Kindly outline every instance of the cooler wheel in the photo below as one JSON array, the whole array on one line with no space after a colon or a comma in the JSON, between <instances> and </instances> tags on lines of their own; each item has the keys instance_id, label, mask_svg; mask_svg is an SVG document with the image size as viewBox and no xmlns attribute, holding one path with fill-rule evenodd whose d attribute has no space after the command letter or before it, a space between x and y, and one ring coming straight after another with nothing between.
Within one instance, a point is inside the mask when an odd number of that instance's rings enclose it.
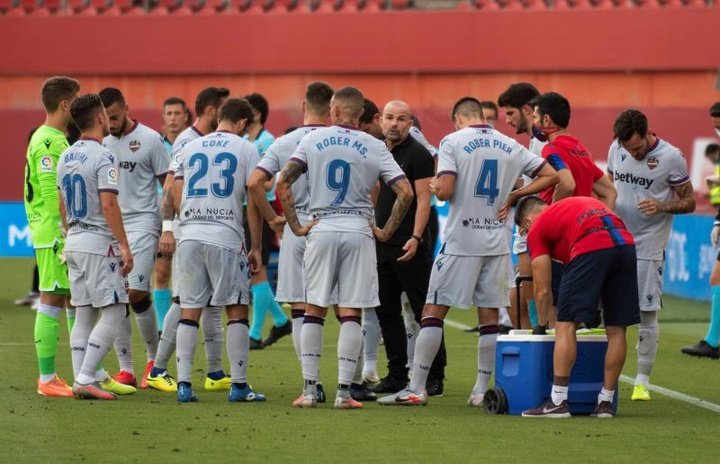
<instances>
[{"instance_id":1,"label":"cooler wheel","mask_svg":"<svg viewBox=\"0 0 720 464\"><path fill-rule=\"evenodd\" d=\"M508 409L508 405L507 398L503 390L498 388L490 389L485 393L483 406L486 413L491 414L505 414Z\"/></svg>"}]
</instances>

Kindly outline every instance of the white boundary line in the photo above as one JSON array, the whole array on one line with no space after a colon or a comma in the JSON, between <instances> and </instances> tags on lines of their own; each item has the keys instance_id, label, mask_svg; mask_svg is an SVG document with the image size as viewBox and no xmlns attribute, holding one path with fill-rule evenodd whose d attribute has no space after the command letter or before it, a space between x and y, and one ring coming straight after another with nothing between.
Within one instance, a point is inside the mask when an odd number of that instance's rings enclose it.
<instances>
[{"instance_id":1,"label":"white boundary line","mask_svg":"<svg viewBox=\"0 0 720 464\"><path fill-rule=\"evenodd\" d=\"M648 390L656 392L668 397L705 409L718 413L720 413L720 405L698 398L687 395L683 393L655 385L649 385ZM460 330L467 330L473 327L449 319L445 319L445 325ZM634 379L625 375L620 375L620 381L630 384L634 384Z\"/></svg>"}]
</instances>

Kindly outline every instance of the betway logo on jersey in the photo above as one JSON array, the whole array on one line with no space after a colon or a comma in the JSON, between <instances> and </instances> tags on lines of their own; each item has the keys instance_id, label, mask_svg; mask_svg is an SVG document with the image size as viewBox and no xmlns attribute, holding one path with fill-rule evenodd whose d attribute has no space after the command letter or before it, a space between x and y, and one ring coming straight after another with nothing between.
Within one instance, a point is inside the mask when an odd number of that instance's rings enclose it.
<instances>
[{"instance_id":1,"label":"betway logo on jersey","mask_svg":"<svg viewBox=\"0 0 720 464\"><path fill-rule=\"evenodd\" d=\"M636 185L649 189L654 182L654 180L639 176L637 176L631 173L618 173L617 170L614 174L614 181L618 181Z\"/></svg>"},{"instance_id":2,"label":"betway logo on jersey","mask_svg":"<svg viewBox=\"0 0 720 464\"><path fill-rule=\"evenodd\" d=\"M129 172L133 172L138 163L137 162L125 161L121 161L120 160L119 165L120 168L129 170Z\"/></svg>"}]
</instances>

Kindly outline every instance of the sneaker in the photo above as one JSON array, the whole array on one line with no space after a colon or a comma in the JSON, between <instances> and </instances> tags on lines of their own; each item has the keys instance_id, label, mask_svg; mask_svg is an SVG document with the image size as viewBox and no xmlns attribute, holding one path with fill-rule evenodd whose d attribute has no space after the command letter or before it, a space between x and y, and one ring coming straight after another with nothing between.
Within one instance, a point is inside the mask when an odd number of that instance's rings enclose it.
<instances>
[{"instance_id":1,"label":"sneaker","mask_svg":"<svg viewBox=\"0 0 720 464\"><path fill-rule=\"evenodd\" d=\"M266 396L260 393L254 391L250 386L246 384L244 388L240 388L238 384L233 383L231 386L231 391L228 400L231 402L259 402L266 401Z\"/></svg>"},{"instance_id":2,"label":"sneaker","mask_svg":"<svg viewBox=\"0 0 720 464\"><path fill-rule=\"evenodd\" d=\"M632 401L648 401L651 399L650 394L646 386L642 384L638 384L634 386L631 398Z\"/></svg>"},{"instance_id":3,"label":"sneaker","mask_svg":"<svg viewBox=\"0 0 720 464\"><path fill-rule=\"evenodd\" d=\"M182 403L193 402L197 402L198 400L192 389L191 384L187 382L179 382L177 386L177 397L178 401Z\"/></svg>"},{"instance_id":4,"label":"sneaker","mask_svg":"<svg viewBox=\"0 0 720 464\"><path fill-rule=\"evenodd\" d=\"M55 376L50 382L41 382L38 378L37 385L37 394L48 397L73 397L73 390L62 378Z\"/></svg>"},{"instance_id":5,"label":"sneaker","mask_svg":"<svg viewBox=\"0 0 720 464\"><path fill-rule=\"evenodd\" d=\"M688 355L698 357L707 357L713 359L720 359L720 347L713 347L704 340L701 340L698 344L691 346L686 346L681 348L681 352Z\"/></svg>"},{"instance_id":6,"label":"sneaker","mask_svg":"<svg viewBox=\"0 0 720 464\"><path fill-rule=\"evenodd\" d=\"M317 408L317 399L316 395L308 394L309 395L302 394L292 402L292 407L297 408Z\"/></svg>"},{"instance_id":7,"label":"sneaker","mask_svg":"<svg viewBox=\"0 0 720 464\"><path fill-rule=\"evenodd\" d=\"M322 384L318 383L317 385L316 383L316 397L317 403L325 403L327 398L326 399L326 394L324 390L324 388Z\"/></svg>"},{"instance_id":8,"label":"sneaker","mask_svg":"<svg viewBox=\"0 0 720 464\"><path fill-rule=\"evenodd\" d=\"M367 388L374 393L396 393L402 391L407 385L407 381L402 381L396 380L389 376L387 376L378 383Z\"/></svg>"},{"instance_id":9,"label":"sneaker","mask_svg":"<svg viewBox=\"0 0 720 464\"><path fill-rule=\"evenodd\" d=\"M146 376L147 382L147 386L153 389L164 392L177 392L177 385L173 377L171 376L165 371L154 376L151 375L152 371Z\"/></svg>"},{"instance_id":10,"label":"sneaker","mask_svg":"<svg viewBox=\"0 0 720 464\"><path fill-rule=\"evenodd\" d=\"M270 346L279 340L279 339L292 333L292 324L289 319L286 323L278 327L277 326L273 326L270 331L269 335L266 339L262 341L263 347Z\"/></svg>"},{"instance_id":11,"label":"sneaker","mask_svg":"<svg viewBox=\"0 0 720 464\"><path fill-rule=\"evenodd\" d=\"M231 383L232 385L231 376L226 375L218 380L215 380L209 377L206 377L204 387L206 391L226 391L231 389Z\"/></svg>"},{"instance_id":12,"label":"sneaker","mask_svg":"<svg viewBox=\"0 0 720 464\"><path fill-rule=\"evenodd\" d=\"M140 387L140 388L144 389L148 389L148 384L147 379L152 370L154 366L154 360L151 360L147 362L145 369L144 374L141 380Z\"/></svg>"},{"instance_id":13,"label":"sneaker","mask_svg":"<svg viewBox=\"0 0 720 464\"><path fill-rule=\"evenodd\" d=\"M39 293L31 291L25 296L18 299L14 300L14 304L20 306L27 306L31 307L38 301L40 296Z\"/></svg>"},{"instance_id":14,"label":"sneaker","mask_svg":"<svg viewBox=\"0 0 720 464\"><path fill-rule=\"evenodd\" d=\"M377 372L363 372L362 377L363 384L364 383L370 385L374 385L380 382L381 380Z\"/></svg>"},{"instance_id":15,"label":"sneaker","mask_svg":"<svg viewBox=\"0 0 720 464\"><path fill-rule=\"evenodd\" d=\"M135 387L118 382L111 377L108 376L105 380L98 382L100 386L104 391L118 395L128 395L136 393L137 389Z\"/></svg>"},{"instance_id":16,"label":"sneaker","mask_svg":"<svg viewBox=\"0 0 720 464\"><path fill-rule=\"evenodd\" d=\"M260 350L264 348L263 342L260 340L250 337L249 340L249 349L252 350Z\"/></svg>"},{"instance_id":17,"label":"sneaker","mask_svg":"<svg viewBox=\"0 0 720 464\"><path fill-rule=\"evenodd\" d=\"M115 400L117 399L117 395L113 393L104 391L98 382L94 382L85 386L76 382L73 385L72 390L74 397L78 399Z\"/></svg>"},{"instance_id":18,"label":"sneaker","mask_svg":"<svg viewBox=\"0 0 720 464\"><path fill-rule=\"evenodd\" d=\"M334 403L334 409L361 409L364 407L362 403L356 400L349 396L350 397L337 396Z\"/></svg>"},{"instance_id":19,"label":"sneaker","mask_svg":"<svg viewBox=\"0 0 720 464\"><path fill-rule=\"evenodd\" d=\"M591 414L591 416L601 418L612 418L614 414L613 409L612 403L608 401L603 401L598 403L595 408Z\"/></svg>"},{"instance_id":20,"label":"sneaker","mask_svg":"<svg viewBox=\"0 0 720 464\"><path fill-rule=\"evenodd\" d=\"M549 397L541 405L536 408L527 410L522 412L522 417L531 417L554 418L567 418L571 417L567 401L565 400L559 405L555 405Z\"/></svg>"},{"instance_id":21,"label":"sneaker","mask_svg":"<svg viewBox=\"0 0 720 464\"><path fill-rule=\"evenodd\" d=\"M425 406L428 402L428 396L426 392L424 392L417 394L407 389L404 389L394 394L377 399L377 403L383 405L397 405L418 406L420 405Z\"/></svg>"},{"instance_id":22,"label":"sneaker","mask_svg":"<svg viewBox=\"0 0 720 464\"><path fill-rule=\"evenodd\" d=\"M125 385L129 385L137 388L137 382L136 378L134 374L127 371L122 370L113 376L114 380Z\"/></svg>"},{"instance_id":23,"label":"sneaker","mask_svg":"<svg viewBox=\"0 0 720 464\"><path fill-rule=\"evenodd\" d=\"M476 394L472 393L467 401L467 405L471 407L475 407L482 408L484 407L484 394Z\"/></svg>"},{"instance_id":24,"label":"sneaker","mask_svg":"<svg viewBox=\"0 0 720 464\"><path fill-rule=\"evenodd\" d=\"M354 384L354 383L350 385L350 394L351 398L357 401L374 401L377 399L377 395L373 392L368 389L366 383L360 384Z\"/></svg>"},{"instance_id":25,"label":"sneaker","mask_svg":"<svg viewBox=\"0 0 720 464\"><path fill-rule=\"evenodd\" d=\"M431 379L428 379L426 383L426 389L428 396L433 397L442 397L444 390L444 382L442 378L435 378Z\"/></svg>"}]
</instances>

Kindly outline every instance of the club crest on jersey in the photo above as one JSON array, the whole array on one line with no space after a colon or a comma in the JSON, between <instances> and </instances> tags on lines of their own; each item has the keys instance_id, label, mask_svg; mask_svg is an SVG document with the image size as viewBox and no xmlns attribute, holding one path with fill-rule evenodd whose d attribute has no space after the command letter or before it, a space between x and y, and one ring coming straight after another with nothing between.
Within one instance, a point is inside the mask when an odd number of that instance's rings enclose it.
<instances>
[{"instance_id":1,"label":"club crest on jersey","mask_svg":"<svg viewBox=\"0 0 720 464\"><path fill-rule=\"evenodd\" d=\"M134 140L130 141L128 146L129 146L130 151L134 153L138 151L141 147L141 143L137 140Z\"/></svg>"},{"instance_id":2,"label":"club crest on jersey","mask_svg":"<svg viewBox=\"0 0 720 464\"><path fill-rule=\"evenodd\" d=\"M659 165L659 161L656 156L650 156L647 161L647 165L649 169L654 170Z\"/></svg>"},{"instance_id":3,"label":"club crest on jersey","mask_svg":"<svg viewBox=\"0 0 720 464\"><path fill-rule=\"evenodd\" d=\"M48 156L43 156L40 161L40 171L43 172L52 172L53 168L53 161L52 157Z\"/></svg>"},{"instance_id":4,"label":"club crest on jersey","mask_svg":"<svg viewBox=\"0 0 720 464\"><path fill-rule=\"evenodd\" d=\"M116 168L112 167L108 169L107 175L107 179L108 183L113 185L117 185L118 181L118 172Z\"/></svg>"}]
</instances>

